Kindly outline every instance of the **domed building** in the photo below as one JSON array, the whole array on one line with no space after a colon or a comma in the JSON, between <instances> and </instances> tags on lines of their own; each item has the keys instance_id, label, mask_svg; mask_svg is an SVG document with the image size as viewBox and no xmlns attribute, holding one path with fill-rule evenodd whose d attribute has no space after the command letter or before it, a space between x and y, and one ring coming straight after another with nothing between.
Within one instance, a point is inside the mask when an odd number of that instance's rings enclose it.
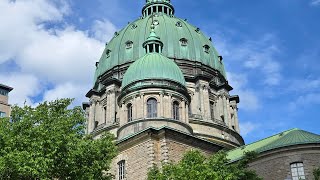
<instances>
[{"instance_id":1,"label":"domed building","mask_svg":"<svg viewBox=\"0 0 320 180\"><path fill-rule=\"evenodd\" d=\"M99 138L106 131L113 133L116 137L120 153L114 161L113 172L117 179L145 179L148 169L154 165L159 165L163 162L176 161L180 160L184 152L191 149L198 149L209 155L222 149L232 149L245 144L239 133L239 125L237 112L238 96L233 96L228 93L233 89L228 83L222 57L215 49L210 38L205 36L198 27L189 24L186 20L175 17L175 9L169 0L147 0L142 10L142 16L116 33L107 45L98 63L97 61L93 87L86 95L91 101L83 105L88 117L87 132L93 134L95 138Z\"/></svg>"},{"instance_id":2,"label":"domed building","mask_svg":"<svg viewBox=\"0 0 320 180\"><path fill-rule=\"evenodd\" d=\"M104 132L111 132L116 138L119 154L113 161L111 172L119 180L129 180L146 179L148 170L155 165L160 167L163 162L176 162L180 160L185 152L192 149L197 149L206 154L210 155L222 149L229 150L228 157L232 163L241 159L246 151L254 151L259 154L256 160L250 163L249 167L257 172L259 176L269 179L312 179L312 171L315 167L320 166L320 135L314 134L297 129L289 130L247 145L239 133L238 110L239 96L229 94L232 88L228 83L222 57L213 46L210 38L205 36L198 27L189 24L186 20L175 17L175 9L169 0L146 0L141 17L114 34L114 36L106 46L100 59L96 64L96 68L93 87L86 95L91 102L82 104L87 116L87 133L99 138Z\"/></svg>"}]
</instances>

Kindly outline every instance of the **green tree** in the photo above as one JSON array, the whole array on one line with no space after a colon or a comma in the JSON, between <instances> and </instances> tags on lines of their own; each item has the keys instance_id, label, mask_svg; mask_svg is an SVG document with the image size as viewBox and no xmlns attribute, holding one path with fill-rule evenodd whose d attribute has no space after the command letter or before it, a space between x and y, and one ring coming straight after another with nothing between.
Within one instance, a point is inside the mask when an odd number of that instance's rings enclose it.
<instances>
[{"instance_id":1,"label":"green tree","mask_svg":"<svg viewBox=\"0 0 320 180\"><path fill-rule=\"evenodd\" d=\"M79 106L68 110L68 106L72 103L71 99L63 99L50 102L45 102L34 108L29 106L20 107L14 106L12 110L12 114L11 118L0 118L0 179L24 180L39 179L59 179L63 180L67 179L88 180L112 179L112 175L107 173L110 168L111 160L115 157L117 153L114 142L114 137L109 134L105 134L99 139L93 140L92 136L85 134L85 122L84 113Z\"/></svg>"},{"instance_id":2,"label":"green tree","mask_svg":"<svg viewBox=\"0 0 320 180\"><path fill-rule=\"evenodd\" d=\"M206 157L198 151L188 151L179 163L175 164L172 163L164 164L161 169L155 167L150 170L148 174L148 180L258 180L262 179L258 177L254 171L247 169L247 165L250 160L255 157L255 153L247 153L246 157L236 163L229 164L229 161L226 156L226 153L221 151L209 157Z\"/></svg>"},{"instance_id":3,"label":"green tree","mask_svg":"<svg viewBox=\"0 0 320 180\"><path fill-rule=\"evenodd\" d=\"M315 168L317 169L314 169L313 173L315 180L320 180L320 168Z\"/></svg>"}]
</instances>

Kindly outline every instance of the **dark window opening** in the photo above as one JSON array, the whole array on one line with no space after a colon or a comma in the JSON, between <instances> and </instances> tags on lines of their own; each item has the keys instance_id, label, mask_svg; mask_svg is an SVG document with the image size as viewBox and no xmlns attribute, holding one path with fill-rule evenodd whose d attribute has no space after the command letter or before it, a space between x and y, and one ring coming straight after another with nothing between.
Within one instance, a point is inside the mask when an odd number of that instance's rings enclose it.
<instances>
[{"instance_id":1,"label":"dark window opening","mask_svg":"<svg viewBox=\"0 0 320 180\"><path fill-rule=\"evenodd\" d=\"M156 52L159 53L160 53L160 49L159 51L160 47L159 49L160 46L158 44L154 45L156 46Z\"/></svg>"},{"instance_id":2,"label":"dark window opening","mask_svg":"<svg viewBox=\"0 0 320 180\"><path fill-rule=\"evenodd\" d=\"M181 46L187 46L188 42L188 40L184 38L180 39L180 42Z\"/></svg>"},{"instance_id":3,"label":"dark window opening","mask_svg":"<svg viewBox=\"0 0 320 180\"><path fill-rule=\"evenodd\" d=\"M223 116L222 114L221 119L224 123L225 121L224 114Z\"/></svg>"},{"instance_id":4,"label":"dark window opening","mask_svg":"<svg viewBox=\"0 0 320 180\"><path fill-rule=\"evenodd\" d=\"M131 122L132 120L132 104L128 104L127 107L127 114L128 122Z\"/></svg>"},{"instance_id":5,"label":"dark window opening","mask_svg":"<svg viewBox=\"0 0 320 180\"><path fill-rule=\"evenodd\" d=\"M96 129L98 127L99 123L98 121L94 121L94 129Z\"/></svg>"},{"instance_id":6,"label":"dark window opening","mask_svg":"<svg viewBox=\"0 0 320 180\"><path fill-rule=\"evenodd\" d=\"M152 11L153 9L152 13L156 13L157 7L158 6L153 6L153 7Z\"/></svg>"},{"instance_id":7,"label":"dark window opening","mask_svg":"<svg viewBox=\"0 0 320 180\"><path fill-rule=\"evenodd\" d=\"M151 99L148 99L147 104L147 118L152 118L157 117L157 100L153 98L149 98Z\"/></svg>"},{"instance_id":8,"label":"dark window opening","mask_svg":"<svg viewBox=\"0 0 320 180\"><path fill-rule=\"evenodd\" d=\"M150 53L154 52L153 45L151 43L149 46L149 51Z\"/></svg>"},{"instance_id":9,"label":"dark window opening","mask_svg":"<svg viewBox=\"0 0 320 180\"><path fill-rule=\"evenodd\" d=\"M192 115L192 111L191 104L189 104L188 107L188 114L191 115Z\"/></svg>"},{"instance_id":10,"label":"dark window opening","mask_svg":"<svg viewBox=\"0 0 320 180\"><path fill-rule=\"evenodd\" d=\"M119 180L124 180L125 178L125 161L123 160L119 162L118 163L118 170Z\"/></svg>"},{"instance_id":11,"label":"dark window opening","mask_svg":"<svg viewBox=\"0 0 320 180\"><path fill-rule=\"evenodd\" d=\"M158 6L158 12L161 13L162 13L162 10L163 6Z\"/></svg>"},{"instance_id":12,"label":"dark window opening","mask_svg":"<svg viewBox=\"0 0 320 180\"><path fill-rule=\"evenodd\" d=\"M181 118L178 116L180 116L179 111L179 104L176 100L173 104L173 119L178 120Z\"/></svg>"},{"instance_id":13,"label":"dark window opening","mask_svg":"<svg viewBox=\"0 0 320 180\"><path fill-rule=\"evenodd\" d=\"M107 59L109 57L110 57L111 50L107 49L106 52Z\"/></svg>"},{"instance_id":14,"label":"dark window opening","mask_svg":"<svg viewBox=\"0 0 320 180\"><path fill-rule=\"evenodd\" d=\"M151 8L152 7L148 8L148 15L152 14L151 13Z\"/></svg>"},{"instance_id":15,"label":"dark window opening","mask_svg":"<svg viewBox=\"0 0 320 180\"><path fill-rule=\"evenodd\" d=\"M204 45L203 48L204 48L204 52L209 53L210 51L210 47L208 45Z\"/></svg>"},{"instance_id":16,"label":"dark window opening","mask_svg":"<svg viewBox=\"0 0 320 180\"><path fill-rule=\"evenodd\" d=\"M210 102L210 109L211 119L214 120L214 102Z\"/></svg>"},{"instance_id":17,"label":"dark window opening","mask_svg":"<svg viewBox=\"0 0 320 180\"><path fill-rule=\"evenodd\" d=\"M168 14L167 7L164 7L164 13L167 14Z\"/></svg>"},{"instance_id":18,"label":"dark window opening","mask_svg":"<svg viewBox=\"0 0 320 180\"><path fill-rule=\"evenodd\" d=\"M133 42L131 41L127 41L125 44L126 49L129 49L133 47Z\"/></svg>"}]
</instances>

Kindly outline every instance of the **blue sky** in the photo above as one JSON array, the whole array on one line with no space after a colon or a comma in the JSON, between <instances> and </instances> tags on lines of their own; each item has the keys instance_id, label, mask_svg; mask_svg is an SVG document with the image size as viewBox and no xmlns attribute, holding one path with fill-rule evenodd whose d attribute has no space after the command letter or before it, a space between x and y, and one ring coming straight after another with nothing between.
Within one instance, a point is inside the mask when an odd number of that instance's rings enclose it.
<instances>
[{"instance_id":1,"label":"blue sky","mask_svg":"<svg viewBox=\"0 0 320 180\"><path fill-rule=\"evenodd\" d=\"M320 112L320 22L320 0L244 0L240 1L232 0L201 0L201 2L192 0L172 0L176 10L176 16L187 19L192 24L200 28L204 33L213 38L213 44L224 57L229 82L235 88L230 94L239 94L241 101L239 108L239 116L241 127L241 133L247 143L252 142L290 128L298 128L320 134L319 122ZM129 22L139 17L145 0L89 0L18 0L14 1L2 0L0 4L0 83L4 83L15 88L10 95L10 103L21 105L25 102L34 105L45 100L51 100L63 97L76 97L74 104L79 105L86 100L84 96L93 83L94 64L101 55L104 45L113 35L115 31L119 30Z\"/></svg>"}]
</instances>

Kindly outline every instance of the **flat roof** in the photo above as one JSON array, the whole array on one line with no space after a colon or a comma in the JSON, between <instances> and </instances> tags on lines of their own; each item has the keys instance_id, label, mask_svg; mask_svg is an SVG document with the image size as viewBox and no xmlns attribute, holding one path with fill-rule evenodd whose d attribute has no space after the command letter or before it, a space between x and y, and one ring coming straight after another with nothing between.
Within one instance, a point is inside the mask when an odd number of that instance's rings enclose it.
<instances>
[{"instance_id":1,"label":"flat roof","mask_svg":"<svg viewBox=\"0 0 320 180\"><path fill-rule=\"evenodd\" d=\"M0 88L3 89L4 89L10 92L11 90L12 92L13 88L0 83Z\"/></svg>"}]
</instances>

